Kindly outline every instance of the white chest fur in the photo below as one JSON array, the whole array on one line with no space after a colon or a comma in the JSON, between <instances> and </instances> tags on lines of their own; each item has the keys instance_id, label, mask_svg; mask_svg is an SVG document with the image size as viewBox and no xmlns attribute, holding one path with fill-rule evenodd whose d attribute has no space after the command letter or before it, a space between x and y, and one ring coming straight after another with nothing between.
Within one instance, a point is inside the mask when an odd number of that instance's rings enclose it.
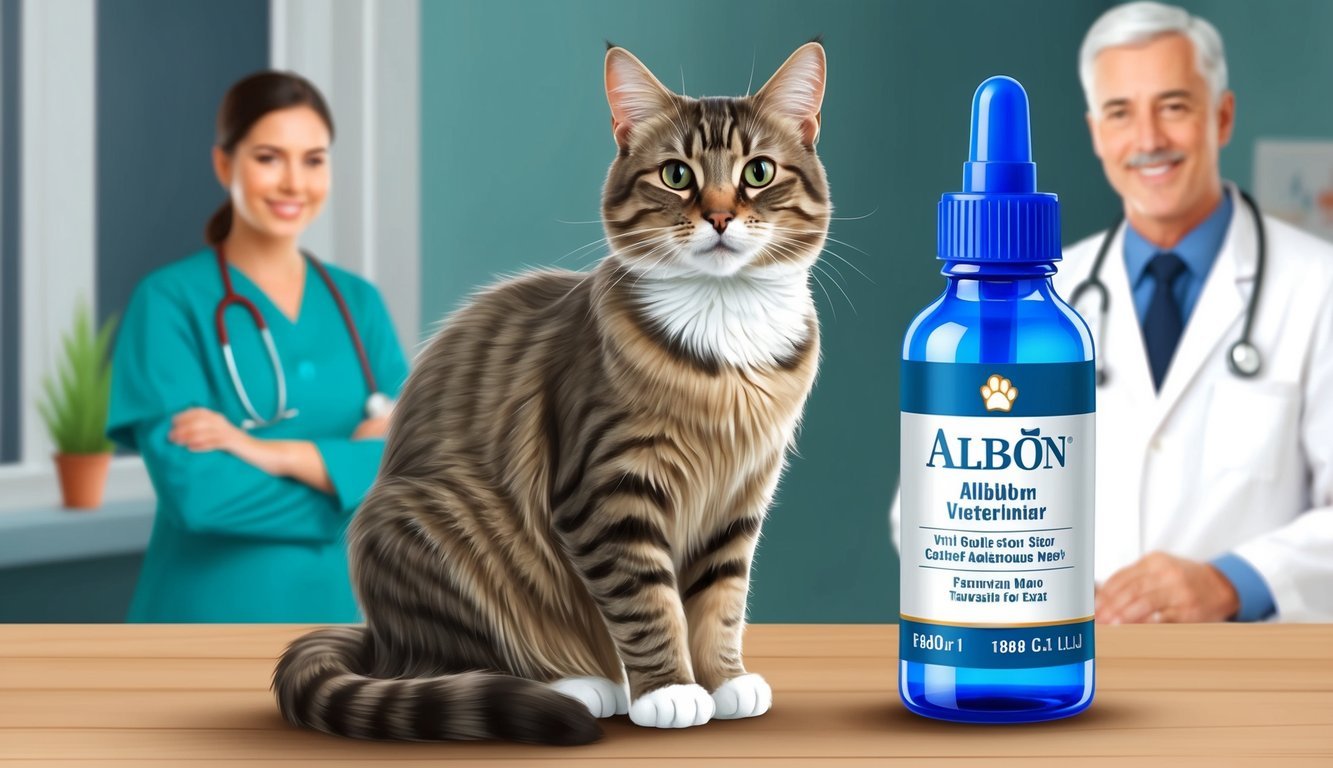
<instances>
[{"instance_id":1,"label":"white chest fur","mask_svg":"<svg viewBox=\"0 0 1333 768\"><path fill-rule=\"evenodd\" d=\"M671 338L696 354L742 367L758 367L789 358L809 333L807 319L814 310L808 270L787 268L780 271L744 272L725 277L703 275L665 276L646 276L639 280L636 291L645 315Z\"/></svg>"}]
</instances>

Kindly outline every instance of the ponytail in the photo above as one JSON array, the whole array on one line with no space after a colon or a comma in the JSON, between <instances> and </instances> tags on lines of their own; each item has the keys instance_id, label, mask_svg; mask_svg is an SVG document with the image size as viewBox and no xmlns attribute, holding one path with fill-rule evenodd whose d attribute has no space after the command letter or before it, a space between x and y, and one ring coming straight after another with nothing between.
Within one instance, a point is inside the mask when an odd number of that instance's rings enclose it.
<instances>
[{"instance_id":1,"label":"ponytail","mask_svg":"<svg viewBox=\"0 0 1333 768\"><path fill-rule=\"evenodd\" d=\"M231 229L233 216L233 206L231 201L227 199L214 213L207 222L205 230L205 240L211 246L216 246L223 242L229 234Z\"/></svg>"}]
</instances>

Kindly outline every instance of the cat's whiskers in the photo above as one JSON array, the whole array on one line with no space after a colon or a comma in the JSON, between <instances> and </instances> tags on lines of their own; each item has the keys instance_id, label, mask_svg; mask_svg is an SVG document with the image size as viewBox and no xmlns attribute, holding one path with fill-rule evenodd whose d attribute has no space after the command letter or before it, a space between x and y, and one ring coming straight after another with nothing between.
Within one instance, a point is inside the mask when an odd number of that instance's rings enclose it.
<instances>
[{"instance_id":1,"label":"cat's whiskers","mask_svg":"<svg viewBox=\"0 0 1333 768\"><path fill-rule=\"evenodd\" d=\"M630 287L632 289L637 289L643 278L652 274L662 262L674 255L675 251L671 249L667 249L652 265L638 274Z\"/></svg>"},{"instance_id":2,"label":"cat's whiskers","mask_svg":"<svg viewBox=\"0 0 1333 768\"><path fill-rule=\"evenodd\" d=\"M836 309L833 303L830 295L827 291L823 283L819 278L818 274L812 271L811 276L819 287L821 291L825 294L830 310L833 314L833 318L836 323L837 318Z\"/></svg>"},{"instance_id":3,"label":"cat's whiskers","mask_svg":"<svg viewBox=\"0 0 1333 768\"><path fill-rule=\"evenodd\" d=\"M821 254L826 253L837 258L842 261L873 285L874 281L852 263L842 256L826 247L820 250ZM821 260L824 266L830 268L841 278L845 281L846 278L833 262L830 262Z\"/></svg>"},{"instance_id":4,"label":"cat's whiskers","mask_svg":"<svg viewBox=\"0 0 1333 768\"><path fill-rule=\"evenodd\" d=\"M815 269L830 279L844 296L855 314L857 309L839 280L846 281L845 277L832 262L822 264L818 259L810 264ZM770 245L781 252L797 257L809 250L808 244L788 238L780 236L770 241ZM803 250L793 251L793 246L799 246ZM832 269L836 276L827 272L825 268ZM821 252L833 253L825 248Z\"/></svg>"},{"instance_id":5,"label":"cat's whiskers","mask_svg":"<svg viewBox=\"0 0 1333 768\"><path fill-rule=\"evenodd\" d=\"M647 239L646 243L658 242L641 255L635 254L637 258L650 258L660 249L668 249L663 258L670 255L670 249L674 244L674 240L670 235L666 234ZM601 289L600 293L595 293L590 303L588 312L590 316L592 308L604 300L610 293L624 278L632 269L621 263L622 273L612 284ZM571 292L596 273L592 272L580 281Z\"/></svg>"},{"instance_id":6,"label":"cat's whiskers","mask_svg":"<svg viewBox=\"0 0 1333 768\"><path fill-rule=\"evenodd\" d=\"M597 274L595 270L590 271L564 294L559 301L563 302L566 299L577 290L586 282ZM587 315L590 316L593 307L596 303L598 297L594 295L594 300L590 303ZM666 241L669 239L669 235L659 235L655 238ZM600 242L609 242L609 238L603 238ZM661 226L654 228L648 228L649 230L656 229L663 229ZM608 252L608 258L612 252Z\"/></svg>"},{"instance_id":7,"label":"cat's whiskers","mask_svg":"<svg viewBox=\"0 0 1333 768\"><path fill-rule=\"evenodd\" d=\"M650 274L662 261L671 256L676 245L674 239L669 236L661 236L662 241L644 253L635 255L638 260L645 261L662 249L663 254L657 258L653 265L644 271L626 265L621 276L603 292L603 296L609 295L612 290L631 273L636 273L639 280L645 275Z\"/></svg>"},{"instance_id":8,"label":"cat's whiskers","mask_svg":"<svg viewBox=\"0 0 1333 768\"><path fill-rule=\"evenodd\" d=\"M879 207L875 207L871 212L860 216L848 217L829 217L831 221L853 221L865 219L877 213Z\"/></svg>"},{"instance_id":9,"label":"cat's whiskers","mask_svg":"<svg viewBox=\"0 0 1333 768\"><path fill-rule=\"evenodd\" d=\"M587 250L596 251L599 246L610 242L608 237L603 237L580 246L570 251L555 259L551 264L558 264L567 258L577 253Z\"/></svg>"},{"instance_id":10,"label":"cat's whiskers","mask_svg":"<svg viewBox=\"0 0 1333 768\"><path fill-rule=\"evenodd\" d=\"M769 242L782 243L795 249L794 255L798 257L813 250L809 244L796 239L779 235ZM846 280L845 275L832 263L830 262L824 265L830 268L842 279ZM826 248L821 248L818 253L829 253L836 256L836 254Z\"/></svg>"},{"instance_id":11,"label":"cat's whiskers","mask_svg":"<svg viewBox=\"0 0 1333 768\"><path fill-rule=\"evenodd\" d=\"M808 274L814 279L814 284L819 286L829 304L829 311L833 313L833 320L837 320L837 308L833 306L833 297L829 295L828 288L824 288L824 283L816 273L812 271ZM779 253L794 257L800 257L800 253L794 253L779 243L770 243L765 247L771 247ZM818 260L810 262L810 266L814 269L818 269ZM852 307L852 312L856 312L856 307ZM828 278L832 281L832 276Z\"/></svg>"},{"instance_id":12,"label":"cat's whiskers","mask_svg":"<svg viewBox=\"0 0 1333 768\"><path fill-rule=\"evenodd\" d=\"M854 314L859 314L854 304L837 279L824 270L817 261L813 266L815 270L827 277L831 280L852 309ZM816 275L816 280L820 283L822 289L822 283ZM833 310L831 299L830 300L830 309ZM836 321L836 310L834 312Z\"/></svg>"},{"instance_id":13,"label":"cat's whiskers","mask_svg":"<svg viewBox=\"0 0 1333 768\"><path fill-rule=\"evenodd\" d=\"M851 244L833 237L818 230L805 230L775 226L773 231L780 231L792 234L824 234L823 239L828 242L832 242L855 250L869 258L874 258L871 254ZM858 268L854 263L837 253L825 247L824 251L841 260L860 274L872 284L876 282Z\"/></svg>"},{"instance_id":14,"label":"cat's whiskers","mask_svg":"<svg viewBox=\"0 0 1333 768\"><path fill-rule=\"evenodd\" d=\"M826 246L821 249L821 253L826 253L836 258L851 268L870 283L875 286L875 281L858 268L855 264L835 251ZM827 262L828 266L834 268L841 276L841 273L832 262Z\"/></svg>"},{"instance_id":15,"label":"cat's whiskers","mask_svg":"<svg viewBox=\"0 0 1333 768\"><path fill-rule=\"evenodd\" d=\"M752 65L749 78L747 82L747 88L745 96L749 97L751 93L753 82L753 77L755 68L755 64L757 60L757 46L752 49Z\"/></svg>"},{"instance_id":16,"label":"cat's whiskers","mask_svg":"<svg viewBox=\"0 0 1333 768\"><path fill-rule=\"evenodd\" d=\"M562 303L571 295L580 288L583 284L596 275L596 271L594 270L588 272L557 301L557 303ZM591 313L591 307L590 305L589 314Z\"/></svg>"},{"instance_id":17,"label":"cat's whiskers","mask_svg":"<svg viewBox=\"0 0 1333 768\"><path fill-rule=\"evenodd\" d=\"M653 257L661 249L677 245L674 234L669 232L642 240L633 244L633 250L623 250L615 251L619 256L632 257L636 260L641 261ZM627 268L634 269L627 264Z\"/></svg>"},{"instance_id":18,"label":"cat's whiskers","mask_svg":"<svg viewBox=\"0 0 1333 768\"><path fill-rule=\"evenodd\" d=\"M558 263L572 255L590 248L595 249L598 245L605 244L609 244L612 237L622 237L648 233L667 229L667 227L648 227L602 237L578 247L555 259L553 263Z\"/></svg>"},{"instance_id":19,"label":"cat's whiskers","mask_svg":"<svg viewBox=\"0 0 1333 768\"><path fill-rule=\"evenodd\" d=\"M774 225L773 228L778 231L782 231L791 234L815 234L822 235L824 239L833 242L846 246L868 257L874 258L871 254L845 241L832 237L830 233L826 230L811 230L786 227L782 227Z\"/></svg>"},{"instance_id":20,"label":"cat's whiskers","mask_svg":"<svg viewBox=\"0 0 1333 768\"><path fill-rule=\"evenodd\" d=\"M688 124L680 108L679 99L673 98L668 99L672 104L676 115L676 119L673 123L681 136L688 133ZM682 69L682 91L681 98L689 98L683 94L684 88L683 66Z\"/></svg>"},{"instance_id":21,"label":"cat's whiskers","mask_svg":"<svg viewBox=\"0 0 1333 768\"><path fill-rule=\"evenodd\" d=\"M578 221L571 221L559 219L553 220L558 223L574 225L586 225L612 223L620 223L628 220L629 217L620 219L599 218L594 220Z\"/></svg>"},{"instance_id":22,"label":"cat's whiskers","mask_svg":"<svg viewBox=\"0 0 1333 768\"><path fill-rule=\"evenodd\" d=\"M666 260L674 256L678 250L677 244L672 239L668 239L653 248L637 257L639 261L646 261L659 252L652 264L645 268L627 267L627 271L636 274L636 283L644 277L650 275Z\"/></svg>"}]
</instances>

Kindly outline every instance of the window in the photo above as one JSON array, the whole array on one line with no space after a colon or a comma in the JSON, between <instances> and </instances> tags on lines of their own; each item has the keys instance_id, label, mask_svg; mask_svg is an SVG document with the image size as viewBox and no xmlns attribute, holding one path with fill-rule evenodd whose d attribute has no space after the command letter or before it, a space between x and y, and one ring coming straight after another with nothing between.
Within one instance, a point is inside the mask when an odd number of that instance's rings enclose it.
<instances>
[{"instance_id":1,"label":"window","mask_svg":"<svg viewBox=\"0 0 1333 768\"><path fill-rule=\"evenodd\" d=\"M18 242L18 200L19 188L17 123L19 111L18 75L19 51L19 0L0 0L0 465L15 463L20 457L19 365L20 343L20 308Z\"/></svg>"},{"instance_id":2,"label":"window","mask_svg":"<svg viewBox=\"0 0 1333 768\"><path fill-rule=\"evenodd\" d=\"M123 310L135 285L146 273L202 247L203 222L223 199L208 162L215 112L226 87L244 74L270 66L302 72L326 92L338 124L336 191L304 243L322 257L374 279L384 295L408 351L419 337L418 114L417 3L328 3L323 0L120 0L110 4L91 0L0 0L0 275L0 510L58 504L48 438L32 403L80 297L92 303L99 320ZM114 460L106 499L151 498L151 487L137 456Z\"/></svg>"}]
</instances>

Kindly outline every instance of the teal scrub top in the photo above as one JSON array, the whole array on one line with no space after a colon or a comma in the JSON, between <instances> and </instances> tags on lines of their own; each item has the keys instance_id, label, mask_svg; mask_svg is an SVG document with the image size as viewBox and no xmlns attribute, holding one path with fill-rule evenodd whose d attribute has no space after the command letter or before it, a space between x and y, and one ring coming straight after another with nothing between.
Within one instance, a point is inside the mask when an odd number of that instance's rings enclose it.
<instances>
[{"instance_id":1,"label":"teal scrub top","mask_svg":"<svg viewBox=\"0 0 1333 768\"><path fill-rule=\"evenodd\" d=\"M256 438L309 440L319 449L334 489L329 495L292 479L272 476L222 450L195 452L167 440L173 415L192 407L211 408L238 426L247 415L229 377L215 327L215 311L225 292L213 251L207 249L153 272L136 288L122 321L112 361L112 381L107 433L114 442L141 453L157 495L155 523L127 620L134 622L353 622L361 620L350 582L344 536L349 519L376 477L383 449L383 439L351 440L369 394L354 345L332 294L316 270L307 265L300 313L293 323L245 274L228 265L236 293L253 301L270 328L287 379L287 406L299 411L295 417L251 432ZM352 315L380 390L396 399L408 367L382 298L369 281L326 264ZM245 309L233 304L224 314L238 370L254 409L265 419L275 412L278 385L257 327Z\"/></svg>"}]
</instances>

